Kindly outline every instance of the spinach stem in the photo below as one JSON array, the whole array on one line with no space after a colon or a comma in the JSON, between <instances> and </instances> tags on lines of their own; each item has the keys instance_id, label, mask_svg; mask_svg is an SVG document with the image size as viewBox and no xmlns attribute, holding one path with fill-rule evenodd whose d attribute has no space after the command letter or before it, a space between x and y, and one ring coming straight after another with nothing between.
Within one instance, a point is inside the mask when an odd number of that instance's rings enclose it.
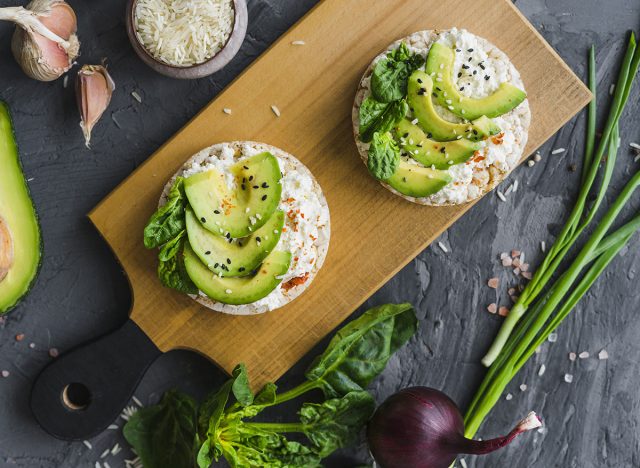
<instances>
[{"instance_id":1,"label":"spinach stem","mask_svg":"<svg viewBox=\"0 0 640 468\"><path fill-rule=\"evenodd\" d=\"M305 426L301 423L271 423L251 422L247 422L243 425L253 428L257 429L271 432L284 433L289 433L304 432Z\"/></svg>"},{"instance_id":2,"label":"spinach stem","mask_svg":"<svg viewBox=\"0 0 640 468\"><path fill-rule=\"evenodd\" d=\"M317 382L308 380L298 386L283 393L277 395L273 404L267 406L276 405L293 399L298 397L307 392L314 389L319 388L319 384Z\"/></svg>"}]
</instances>

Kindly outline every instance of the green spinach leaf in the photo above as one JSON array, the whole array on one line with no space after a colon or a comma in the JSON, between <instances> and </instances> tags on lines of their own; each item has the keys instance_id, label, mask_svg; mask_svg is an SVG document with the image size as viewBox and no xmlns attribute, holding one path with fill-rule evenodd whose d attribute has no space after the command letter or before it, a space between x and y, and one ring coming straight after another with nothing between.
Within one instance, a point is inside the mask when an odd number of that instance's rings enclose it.
<instances>
[{"instance_id":1,"label":"green spinach leaf","mask_svg":"<svg viewBox=\"0 0 640 468\"><path fill-rule=\"evenodd\" d=\"M417 320L412 306L408 303L383 305L369 310L360 317L341 328L330 342L325 352L314 360L305 374L308 380L316 382L327 396L331 398L343 396L350 392L363 390L385 367L392 354L408 341L417 329Z\"/></svg>"},{"instance_id":2,"label":"green spinach leaf","mask_svg":"<svg viewBox=\"0 0 640 468\"><path fill-rule=\"evenodd\" d=\"M300 410L300 416L304 429L305 434L313 444L317 453L322 457L326 457L334 451L347 445L352 442L371 417L375 409L375 401L367 391L353 391L340 398L329 399L320 404L310 403L305 403Z\"/></svg>"},{"instance_id":3,"label":"green spinach leaf","mask_svg":"<svg viewBox=\"0 0 640 468\"><path fill-rule=\"evenodd\" d=\"M171 188L166 203L153 214L147 224L144 230L144 244L146 248L150 249L159 247L178 236L181 231L185 229L185 207L188 202L184 190L184 178L178 177Z\"/></svg>"},{"instance_id":4,"label":"green spinach leaf","mask_svg":"<svg viewBox=\"0 0 640 468\"><path fill-rule=\"evenodd\" d=\"M371 91L374 98L380 102L387 103L401 99L406 96L408 79L412 72L424 64L425 60L420 54L412 54L405 43L403 41L399 47L387 54L387 57L378 61L374 68L371 79Z\"/></svg>"},{"instance_id":5,"label":"green spinach leaf","mask_svg":"<svg viewBox=\"0 0 640 468\"><path fill-rule=\"evenodd\" d=\"M161 262L165 262L171 259L177 255L181 250L183 246L183 242L186 236L186 230L182 230L172 239L163 245L159 253L158 257Z\"/></svg>"},{"instance_id":6,"label":"green spinach leaf","mask_svg":"<svg viewBox=\"0 0 640 468\"><path fill-rule=\"evenodd\" d=\"M383 133L390 131L407 113L409 108L408 105L404 99L390 103L381 103L369 96L362 104L360 110L360 126L359 130L361 142L370 142L376 132Z\"/></svg>"},{"instance_id":7,"label":"green spinach leaf","mask_svg":"<svg viewBox=\"0 0 640 468\"><path fill-rule=\"evenodd\" d=\"M131 417L124 427L123 433L127 441L133 446L146 468L193 468L195 462L194 457L194 445L197 441L196 428L196 403L192 398L177 391L168 391L158 405L142 408Z\"/></svg>"},{"instance_id":8,"label":"green spinach leaf","mask_svg":"<svg viewBox=\"0 0 640 468\"><path fill-rule=\"evenodd\" d=\"M380 180L388 180L396 171L400 161L400 149L389 132L381 134L376 132L374 136L368 151L367 165L370 172L374 177Z\"/></svg>"},{"instance_id":9,"label":"green spinach leaf","mask_svg":"<svg viewBox=\"0 0 640 468\"><path fill-rule=\"evenodd\" d=\"M185 268L183 256L181 254L183 247L185 241L183 237L179 237L175 242L173 240L166 244L167 248L163 248L159 255L160 260L157 271L159 279L164 286L189 294L198 294L198 289L188 275Z\"/></svg>"}]
</instances>

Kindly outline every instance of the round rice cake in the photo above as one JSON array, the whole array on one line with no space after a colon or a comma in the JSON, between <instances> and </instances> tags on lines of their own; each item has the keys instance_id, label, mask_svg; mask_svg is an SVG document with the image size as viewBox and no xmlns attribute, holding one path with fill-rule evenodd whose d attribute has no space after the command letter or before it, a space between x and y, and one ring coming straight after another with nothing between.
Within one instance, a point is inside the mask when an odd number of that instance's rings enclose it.
<instances>
[{"instance_id":1,"label":"round rice cake","mask_svg":"<svg viewBox=\"0 0 640 468\"><path fill-rule=\"evenodd\" d=\"M282 172L282 194L278 209L285 211L285 226L276 250L288 250L292 252L292 264L277 288L264 298L253 303L240 305L230 305L215 301L202 293L190 296L200 304L215 311L236 315L251 315L263 313L282 307L292 301L308 288L324 263L330 242L330 218L328 204L320 186L309 169L294 156L276 147L262 143L250 141L235 141L216 144L200 151L189 159L185 163L166 184L159 200L159 207L165 203L170 190L177 177L185 177L214 168L228 175L225 169L245 158L264 152L269 152L277 158ZM231 186L229 177L227 181Z\"/></svg>"},{"instance_id":2,"label":"round rice cake","mask_svg":"<svg viewBox=\"0 0 640 468\"><path fill-rule=\"evenodd\" d=\"M353 131L357 147L363 162L367 163L369 144L359 140L359 112L362 102L371 95L370 85L372 72L377 62L404 42L413 53L418 53L426 57L433 43L441 42L457 50L454 66L454 79L461 89L461 94L468 97L481 98L493 93L501 83L508 82L525 91L520 74L504 52L488 41L465 30L453 28L449 30L426 30L417 32L396 41L374 59L365 72L359 84L352 112ZM418 198L403 195L382 181L382 185L395 194L417 204L437 206L458 205L477 199L493 189L518 165L527 142L531 118L529 103L526 98L519 106L507 113L493 119L501 128L503 134L487 138L481 155L473 157L465 163L456 165L447 170L453 180L440 191L428 197ZM434 102L434 106L440 115L447 120L454 122L462 121L447 109ZM403 159L413 164L419 164L412 159L403 155Z\"/></svg>"}]
</instances>

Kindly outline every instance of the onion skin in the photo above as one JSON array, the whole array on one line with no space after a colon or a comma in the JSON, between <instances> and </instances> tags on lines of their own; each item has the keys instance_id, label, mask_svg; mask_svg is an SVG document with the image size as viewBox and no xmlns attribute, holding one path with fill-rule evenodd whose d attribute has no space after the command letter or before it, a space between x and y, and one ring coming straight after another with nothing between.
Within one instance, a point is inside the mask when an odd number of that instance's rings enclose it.
<instances>
[{"instance_id":1,"label":"onion skin","mask_svg":"<svg viewBox=\"0 0 640 468\"><path fill-rule=\"evenodd\" d=\"M371 452L377 464L382 468L448 468L455 460L458 454L487 454L508 445L515 437L521 433L541 426L541 420L532 412L523 420L506 436L484 441L469 440L464 437L464 422L458 407L448 396L437 390L425 387L411 387L402 390L391 396L378 407L367 428L367 438Z\"/></svg>"}]
</instances>

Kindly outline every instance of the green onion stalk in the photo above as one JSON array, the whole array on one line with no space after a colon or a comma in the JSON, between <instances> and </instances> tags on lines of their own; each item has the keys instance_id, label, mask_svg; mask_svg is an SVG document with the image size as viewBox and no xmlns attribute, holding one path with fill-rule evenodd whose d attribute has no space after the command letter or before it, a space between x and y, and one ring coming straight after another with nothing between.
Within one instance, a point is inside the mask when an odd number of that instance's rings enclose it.
<instances>
[{"instance_id":1,"label":"green onion stalk","mask_svg":"<svg viewBox=\"0 0 640 468\"><path fill-rule=\"evenodd\" d=\"M564 227L542 263L505 320L496 338L482 362L489 370L468 409L465 419L465 437L473 437L487 414L497 402L505 388L535 351L562 322L604 270L640 227L640 214L615 231L610 232L620 213L640 185L640 172L634 175L607 211L575 258L561 275L557 275L559 267L584 230L591 225L605 197L613 174L620 142L618 123L627 102L640 62L640 51L632 32L620 71L613 100L601 139L596 148L596 71L594 46L590 49L588 83L594 98L588 109L587 134L580 190L575 204ZM597 187L595 183L604 160L603 174ZM595 188L595 199L588 207L587 200Z\"/></svg>"}]
</instances>

